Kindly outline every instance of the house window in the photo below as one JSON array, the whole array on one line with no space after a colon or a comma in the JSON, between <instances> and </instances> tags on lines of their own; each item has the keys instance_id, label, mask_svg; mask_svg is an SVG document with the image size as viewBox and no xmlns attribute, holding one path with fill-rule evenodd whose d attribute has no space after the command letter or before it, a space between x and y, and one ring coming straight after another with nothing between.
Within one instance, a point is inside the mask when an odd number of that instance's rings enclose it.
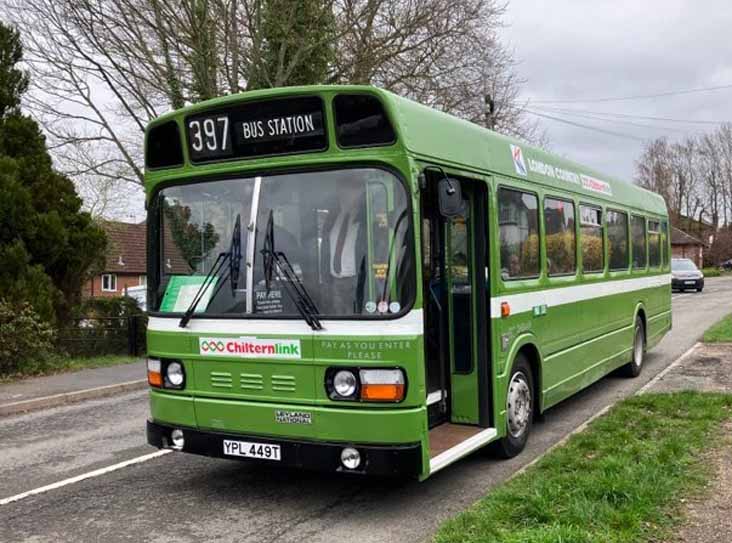
<instances>
[{"instance_id":1,"label":"house window","mask_svg":"<svg viewBox=\"0 0 732 543\"><path fill-rule=\"evenodd\" d=\"M117 278L116 274L102 274L102 292L117 292Z\"/></svg>"}]
</instances>

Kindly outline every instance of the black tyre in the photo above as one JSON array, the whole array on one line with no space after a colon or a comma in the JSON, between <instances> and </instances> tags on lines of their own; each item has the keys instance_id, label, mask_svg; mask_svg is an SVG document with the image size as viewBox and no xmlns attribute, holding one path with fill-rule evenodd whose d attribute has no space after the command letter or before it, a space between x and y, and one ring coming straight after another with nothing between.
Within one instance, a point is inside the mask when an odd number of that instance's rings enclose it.
<instances>
[{"instance_id":1,"label":"black tyre","mask_svg":"<svg viewBox=\"0 0 732 543\"><path fill-rule=\"evenodd\" d=\"M642 371L646 347L645 328L642 320L640 317L636 317L634 332L632 352L632 357L630 362L621 368L622 375L633 378L639 376Z\"/></svg>"},{"instance_id":2,"label":"black tyre","mask_svg":"<svg viewBox=\"0 0 732 543\"><path fill-rule=\"evenodd\" d=\"M529 363L523 355L519 354L516 358L510 373L506 396L506 435L492 444L491 452L502 458L511 458L517 455L525 448L533 422L534 403L536 397L533 377Z\"/></svg>"},{"instance_id":3,"label":"black tyre","mask_svg":"<svg viewBox=\"0 0 732 543\"><path fill-rule=\"evenodd\" d=\"M698 293L701 293L703 290L703 288L700 288L696 289Z\"/></svg>"}]
</instances>

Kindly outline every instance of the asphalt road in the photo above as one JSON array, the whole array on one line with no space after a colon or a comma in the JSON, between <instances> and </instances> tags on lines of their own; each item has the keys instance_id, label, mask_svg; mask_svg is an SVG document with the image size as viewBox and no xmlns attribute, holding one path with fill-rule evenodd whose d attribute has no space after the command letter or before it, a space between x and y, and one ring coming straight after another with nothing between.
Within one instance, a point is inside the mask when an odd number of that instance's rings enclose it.
<instances>
[{"instance_id":1,"label":"asphalt road","mask_svg":"<svg viewBox=\"0 0 732 543\"><path fill-rule=\"evenodd\" d=\"M176 454L170 454L0 506L0 541L165 541L312 542L349 541L368 542L425 541L442 521L465 508L602 408L634 392L694 344L706 328L732 310L732 279L709 279L704 293L673 294L674 330L648 355L642 376L633 380L610 376L548 412L543 421L537 423L526 451L511 461L498 461L477 453L448 468L423 483L341 477L268 468L243 463ZM144 442L144 423L147 413L146 393L140 392L19 416L0 418L0 499L153 452Z\"/></svg>"}]
</instances>

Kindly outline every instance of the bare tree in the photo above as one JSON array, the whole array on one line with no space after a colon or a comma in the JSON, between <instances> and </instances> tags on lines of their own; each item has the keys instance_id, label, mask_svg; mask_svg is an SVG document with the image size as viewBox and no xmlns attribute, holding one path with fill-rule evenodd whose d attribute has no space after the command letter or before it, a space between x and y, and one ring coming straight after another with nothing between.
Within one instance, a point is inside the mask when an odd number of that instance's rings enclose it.
<instances>
[{"instance_id":1,"label":"bare tree","mask_svg":"<svg viewBox=\"0 0 732 543\"><path fill-rule=\"evenodd\" d=\"M526 120L518 96L521 81L516 77L512 56L497 39L506 5L497 0L308 0L307 10L298 2L279 0L6 0L8 13L23 34L34 87L27 105L45 128L60 169L77 178L95 178L105 188L104 179L142 184L142 130L151 119L172 108L257 86L278 86L307 82L374 84L482 124L486 122L484 96L489 93L497 105L492 121L497 130L535 141L541 138L536 125ZM302 69L326 59L321 80L303 81ZM303 12L321 31L308 32L302 21Z\"/></svg>"},{"instance_id":2,"label":"bare tree","mask_svg":"<svg viewBox=\"0 0 732 543\"><path fill-rule=\"evenodd\" d=\"M636 163L636 183L664 196L674 224L700 236L713 235L714 243L709 255L711 265L732 257L732 148L732 124L721 124L718 128L709 133L698 136L690 136L679 142L670 143L664 137L647 143Z\"/></svg>"}]
</instances>

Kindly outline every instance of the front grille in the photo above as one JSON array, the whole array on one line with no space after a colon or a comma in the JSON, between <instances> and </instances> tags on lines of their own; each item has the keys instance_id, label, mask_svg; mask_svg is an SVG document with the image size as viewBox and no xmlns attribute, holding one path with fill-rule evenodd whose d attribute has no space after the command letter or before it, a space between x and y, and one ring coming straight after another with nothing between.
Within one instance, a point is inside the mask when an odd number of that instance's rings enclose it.
<instances>
[{"instance_id":1,"label":"front grille","mask_svg":"<svg viewBox=\"0 0 732 543\"><path fill-rule=\"evenodd\" d=\"M271 380L271 387L273 391L284 392L296 392L296 381L294 376L282 375L272 375Z\"/></svg>"},{"instance_id":2,"label":"front grille","mask_svg":"<svg viewBox=\"0 0 732 543\"><path fill-rule=\"evenodd\" d=\"M211 386L215 388L223 388L232 389L232 377L230 373L226 372L211 372Z\"/></svg>"},{"instance_id":3,"label":"front grille","mask_svg":"<svg viewBox=\"0 0 732 543\"><path fill-rule=\"evenodd\" d=\"M241 373L240 376L240 387L245 390L264 390L264 380L261 374Z\"/></svg>"}]
</instances>

